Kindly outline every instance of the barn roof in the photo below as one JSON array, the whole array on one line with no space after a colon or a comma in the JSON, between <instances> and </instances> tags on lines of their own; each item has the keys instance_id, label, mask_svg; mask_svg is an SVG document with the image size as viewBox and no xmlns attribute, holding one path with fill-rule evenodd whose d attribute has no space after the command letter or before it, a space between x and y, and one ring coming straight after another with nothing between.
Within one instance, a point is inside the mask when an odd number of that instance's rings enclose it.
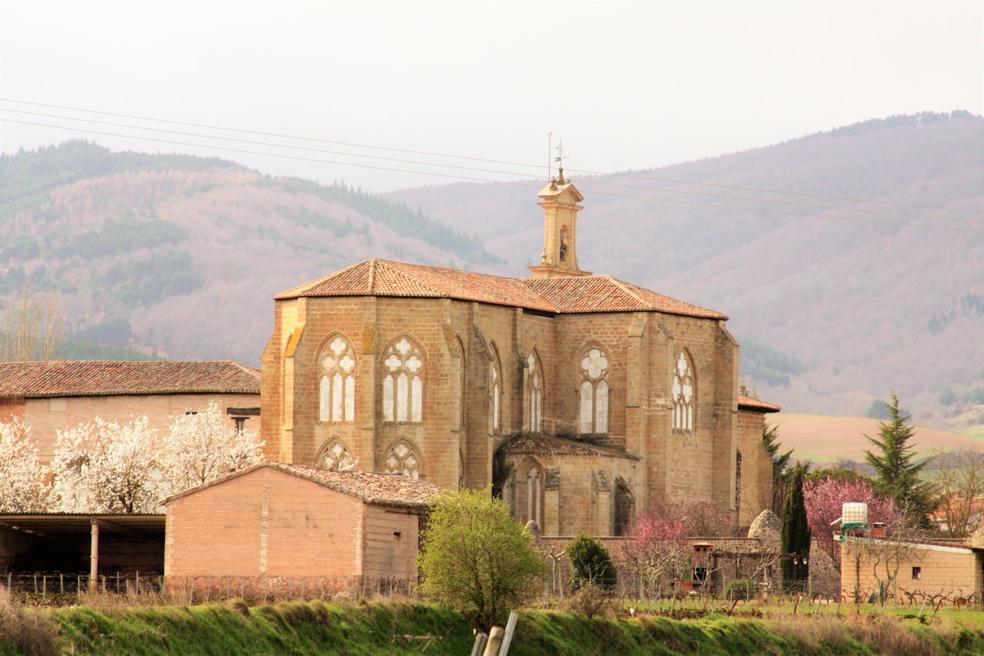
<instances>
[{"instance_id":1,"label":"barn roof","mask_svg":"<svg viewBox=\"0 0 984 656\"><path fill-rule=\"evenodd\" d=\"M380 259L370 259L275 295L277 301L305 297L368 296L418 298L445 298L516 307L557 314L652 311L710 319L728 319L724 314L674 299L605 275L566 276L551 278L515 278L463 271L451 268L419 265Z\"/></svg>"},{"instance_id":2,"label":"barn roof","mask_svg":"<svg viewBox=\"0 0 984 656\"><path fill-rule=\"evenodd\" d=\"M423 509L427 506L429 499L440 491L431 483L413 480L402 475L360 471L333 471L311 466L271 462L265 462L230 474L200 486L180 492L164 500L165 503L190 495L232 479L247 475L260 469L269 468L316 483L334 491L355 497L368 504Z\"/></svg>"},{"instance_id":3,"label":"barn roof","mask_svg":"<svg viewBox=\"0 0 984 656\"><path fill-rule=\"evenodd\" d=\"M0 362L0 398L44 398L48 397L142 395L203 393L225 393L258 394L260 386L259 370L231 361L38 361L34 362Z\"/></svg>"}]
</instances>

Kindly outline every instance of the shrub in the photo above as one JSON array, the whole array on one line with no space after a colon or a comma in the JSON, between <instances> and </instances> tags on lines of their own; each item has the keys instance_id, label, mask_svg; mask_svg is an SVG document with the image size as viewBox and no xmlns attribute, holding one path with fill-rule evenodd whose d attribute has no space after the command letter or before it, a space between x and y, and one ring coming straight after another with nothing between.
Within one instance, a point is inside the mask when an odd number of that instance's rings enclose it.
<instances>
[{"instance_id":1,"label":"shrub","mask_svg":"<svg viewBox=\"0 0 984 656\"><path fill-rule=\"evenodd\" d=\"M725 589L725 595L728 600L737 600L735 599L745 600L754 599L757 595L757 584L753 581L746 579L737 579L728 583Z\"/></svg>"},{"instance_id":2,"label":"shrub","mask_svg":"<svg viewBox=\"0 0 984 656\"><path fill-rule=\"evenodd\" d=\"M0 652L4 646L11 646L19 653L29 656L56 656L59 652L57 641L57 629L49 619L37 612L28 613L11 599L9 593L0 587Z\"/></svg>"},{"instance_id":3,"label":"shrub","mask_svg":"<svg viewBox=\"0 0 984 656\"><path fill-rule=\"evenodd\" d=\"M585 582L567 599L567 605L570 612L590 618L609 615L614 608L614 596L611 590L591 582Z\"/></svg>"},{"instance_id":4,"label":"shrub","mask_svg":"<svg viewBox=\"0 0 984 656\"><path fill-rule=\"evenodd\" d=\"M566 553L572 569L570 584L571 589L575 591L584 583L593 583L609 590L615 587L617 579L616 570L608 552L601 544L587 535L582 534L573 540L567 548Z\"/></svg>"},{"instance_id":5,"label":"shrub","mask_svg":"<svg viewBox=\"0 0 984 656\"><path fill-rule=\"evenodd\" d=\"M511 518L503 502L492 498L490 489L447 492L438 496L432 504L419 562L423 576L422 591L427 595L458 610L476 626L486 631L507 618L509 612L535 593L534 578L545 573L547 567L532 547L530 534Z\"/></svg>"}]
</instances>

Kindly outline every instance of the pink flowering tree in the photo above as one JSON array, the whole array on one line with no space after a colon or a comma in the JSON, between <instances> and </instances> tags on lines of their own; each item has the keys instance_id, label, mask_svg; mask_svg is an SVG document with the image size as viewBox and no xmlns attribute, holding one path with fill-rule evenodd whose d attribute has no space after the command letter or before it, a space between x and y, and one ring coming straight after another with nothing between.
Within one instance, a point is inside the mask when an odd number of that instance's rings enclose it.
<instances>
[{"instance_id":1,"label":"pink flowering tree","mask_svg":"<svg viewBox=\"0 0 984 656\"><path fill-rule=\"evenodd\" d=\"M0 423L0 512L9 513L32 512L43 512L48 510L50 487L47 480L47 468L40 464L37 447L30 438L28 426L19 418L9 422Z\"/></svg>"},{"instance_id":2,"label":"pink flowering tree","mask_svg":"<svg viewBox=\"0 0 984 656\"><path fill-rule=\"evenodd\" d=\"M853 502L867 503L870 523L881 522L889 526L896 526L902 519L902 513L898 511L889 497L876 494L867 479L843 480L827 478L816 481L807 481L803 490L808 522L811 533L818 546L829 555L838 571L840 570L840 548L834 537L835 528L830 525L841 517L842 503Z\"/></svg>"},{"instance_id":3,"label":"pink flowering tree","mask_svg":"<svg viewBox=\"0 0 984 656\"><path fill-rule=\"evenodd\" d=\"M638 520L628 540L623 544L621 558L622 564L636 571L639 576L640 596L645 596L646 583L652 589L659 590L662 582L678 580L689 572L689 545L686 537L688 533L686 523L683 519L670 517L665 513L656 511Z\"/></svg>"}]
</instances>

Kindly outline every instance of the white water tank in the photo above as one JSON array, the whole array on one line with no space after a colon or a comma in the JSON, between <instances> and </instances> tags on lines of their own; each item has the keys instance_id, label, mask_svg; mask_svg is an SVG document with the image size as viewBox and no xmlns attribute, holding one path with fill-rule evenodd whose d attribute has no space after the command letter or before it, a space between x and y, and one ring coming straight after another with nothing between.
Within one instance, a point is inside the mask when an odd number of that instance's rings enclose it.
<instances>
[{"instance_id":1,"label":"white water tank","mask_svg":"<svg viewBox=\"0 0 984 656\"><path fill-rule=\"evenodd\" d=\"M860 502L847 502L842 504L842 512L841 516L842 526L845 529L868 527L868 508L866 503Z\"/></svg>"}]
</instances>

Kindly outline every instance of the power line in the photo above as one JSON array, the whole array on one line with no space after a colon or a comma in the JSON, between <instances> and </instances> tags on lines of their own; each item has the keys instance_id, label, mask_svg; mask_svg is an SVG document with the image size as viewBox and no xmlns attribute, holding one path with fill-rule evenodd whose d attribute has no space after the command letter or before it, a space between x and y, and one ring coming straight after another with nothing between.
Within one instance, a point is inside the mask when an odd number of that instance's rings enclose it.
<instances>
[{"instance_id":1,"label":"power line","mask_svg":"<svg viewBox=\"0 0 984 656\"><path fill-rule=\"evenodd\" d=\"M465 181L507 184L530 188L532 184L538 187L540 183L533 181L507 181L426 171L414 170L350 162L259 151L216 145L157 138L87 129L73 126L67 126L0 118L0 122L50 128L83 133L134 139L159 143L271 157L336 165L440 177ZM803 219L803 215L786 212L772 208L755 208L705 203L672 199L635 196L599 191L593 191L598 195L662 203L669 203L705 207L756 212L768 212ZM825 216L820 219L891 225L902 227L913 227L984 234L984 230L977 230L945 225L930 225L913 223L844 217ZM851 211L848 207L843 211Z\"/></svg>"},{"instance_id":2,"label":"power line","mask_svg":"<svg viewBox=\"0 0 984 656\"><path fill-rule=\"evenodd\" d=\"M474 172L523 177L532 177L527 174L510 171L432 162L425 161L348 152L246 139L175 130L93 119L14 109L0 107L0 111L130 129L157 132L166 134L227 141L238 143L321 153L349 157L425 166L433 166ZM769 203L821 210L845 211L872 215L895 216L913 219L954 222L959 223L984 221L984 218L967 217L963 218L939 217L853 207L841 207L826 205L819 205L794 201L765 199L652 187L648 187L595 180L584 180L585 184L604 186L719 199L730 201L736 200L757 203Z\"/></svg>"},{"instance_id":3,"label":"power line","mask_svg":"<svg viewBox=\"0 0 984 656\"><path fill-rule=\"evenodd\" d=\"M330 144L366 149L506 165L542 170L543 165L437 152L383 146L274 132L229 127L210 124L159 118L144 115L105 111L71 106L0 97L0 101L79 112L215 130ZM843 202L847 201L951 212L979 212L975 209L953 208L939 206L807 192L778 190L774 189L712 183L648 176L641 176L624 173L613 173L568 167L569 171L598 176L608 176L704 187L745 191L762 194L773 194L797 197L826 199ZM740 198L760 202L780 202L766 199ZM924 218L942 218L938 217L919 217ZM675 190L674 193L686 193Z\"/></svg>"}]
</instances>

